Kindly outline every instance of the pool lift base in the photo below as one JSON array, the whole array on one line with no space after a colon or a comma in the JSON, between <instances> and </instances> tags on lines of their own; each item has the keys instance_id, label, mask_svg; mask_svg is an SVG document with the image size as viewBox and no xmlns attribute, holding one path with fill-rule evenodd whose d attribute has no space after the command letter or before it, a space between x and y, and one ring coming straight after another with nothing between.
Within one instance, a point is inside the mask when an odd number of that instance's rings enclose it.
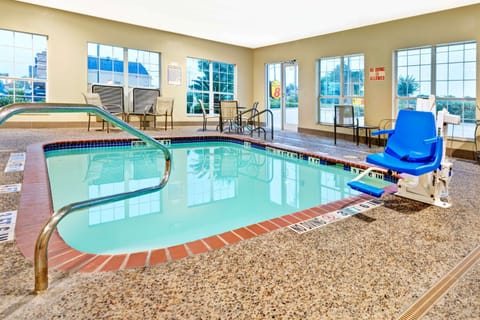
<instances>
[{"instance_id":1,"label":"pool lift base","mask_svg":"<svg viewBox=\"0 0 480 320\"><path fill-rule=\"evenodd\" d=\"M451 204L448 198L448 185L451 177L452 163L448 162L442 162L441 168L431 172L419 176L415 176L407 174L399 174L400 177L397 183L397 192L392 193L395 195L421 202L444 208L449 208ZM376 167L370 167L348 183L347 184L350 188L372 196L380 198L385 194L385 190L368 184L359 180L373 171L384 171L384 169Z\"/></svg>"}]
</instances>

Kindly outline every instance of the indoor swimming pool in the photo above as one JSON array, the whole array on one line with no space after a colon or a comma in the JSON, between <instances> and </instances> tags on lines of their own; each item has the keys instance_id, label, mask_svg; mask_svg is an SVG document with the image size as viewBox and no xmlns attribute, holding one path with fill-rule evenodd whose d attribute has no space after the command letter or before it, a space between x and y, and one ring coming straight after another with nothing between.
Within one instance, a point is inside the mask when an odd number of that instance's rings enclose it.
<instances>
[{"instance_id":1,"label":"indoor swimming pool","mask_svg":"<svg viewBox=\"0 0 480 320\"><path fill-rule=\"evenodd\" d=\"M91 208L68 215L58 224L58 231L65 242L78 251L96 254L117 254L144 251L186 243L323 204L358 195L345 184L355 176L348 166L276 148L253 144L239 140L224 141L210 140L201 141L177 140L173 139L164 141L172 154L172 169L169 181L163 190L138 197ZM52 198L55 211L70 203L151 186L159 183L164 169L163 155L160 151L129 141L104 143L93 145L86 143L73 143L66 146L50 145L45 148ZM374 182L379 188L390 184L376 178Z\"/></svg>"}]
</instances>

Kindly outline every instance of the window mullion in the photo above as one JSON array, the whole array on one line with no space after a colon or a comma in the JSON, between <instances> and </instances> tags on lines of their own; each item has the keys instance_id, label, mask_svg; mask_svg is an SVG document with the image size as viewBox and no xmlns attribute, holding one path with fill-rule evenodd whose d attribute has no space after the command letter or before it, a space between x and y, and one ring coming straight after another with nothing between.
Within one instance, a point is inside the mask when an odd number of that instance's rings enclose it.
<instances>
[{"instance_id":1,"label":"window mullion","mask_svg":"<svg viewBox=\"0 0 480 320\"><path fill-rule=\"evenodd\" d=\"M343 104L345 103L344 92L344 59L343 55L340 59L340 93L339 91L340 99L341 103Z\"/></svg>"},{"instance_id":2,"label":"window mullion","mask_svg":"<svg viewBox=\"0 0 480 320\"><path fill-rule=\"evenodd\" d=\"M209 109L209 114L214 114L214 110L215 106L214 105L215 101L214 100L213 81L213 62L211 61L209 61L209 99L211 102L211 106Z\"/></svg>"},{"instance_id":3,"label":"window mullion","mask_svg":"<svg viewBox=\"0 0 480 320\"><path fill-rule=\"evenodd\" d=\"M129 78L128 59L128 50L127 48L123 48L123 71L124 69L123 75L123 79L124 85L123 85L125 92L128 92L129 86L128 80Z\"/></svg>"},{"instance_id":4,"label":"window mullion","mask_svg":"<svg viewBox=\"0 0 480 320\"><path fill-rule=\"evenodd\" d=\"M436 96L436 82L437 70L436 62L437 46L435 45L434 44L431 48L431 53L432 51L431 58L431 86L430 93L435 96Z\"/></svg>"}]
</instances>

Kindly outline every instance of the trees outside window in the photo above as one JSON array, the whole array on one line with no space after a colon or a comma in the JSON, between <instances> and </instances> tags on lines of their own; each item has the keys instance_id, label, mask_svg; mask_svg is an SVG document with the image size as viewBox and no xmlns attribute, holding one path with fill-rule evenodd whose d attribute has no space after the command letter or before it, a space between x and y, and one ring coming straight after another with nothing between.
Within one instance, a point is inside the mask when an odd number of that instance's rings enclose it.
<instances>
[{"instance_id":1,"label":"trees outside window","mask_svg":"<svg viewBox=\"0 0 480 320\"><path fill-rule=\"evenodd\" d=\"M319 81L318 96L319 117L318 122L328 124L333 124L334 108L335 104L352 104L355 109L355 113L361 123L364 121L364 54L346 56L322 58L318 60L318 68L319 72L318 77Z\"/></svg>"},{"instance_id":2,"label":"trees outside window","mask_svg":"<svg viewBox=\"0 0 480 320\"><path fill-rule=\"evenodd\" d=\"M202 114L201 108L198 102L198 98L202 100L207 111L210 114L218 113L218 109L212 108L219 105L220 100L232 100L235 96L235 65L226 63L194 58L187 58L187 114Z\"/></svg>"},{"instance_id":3,"label":"trees outside window","mask_svg":"<svg viewBox=\"0 0 480 320\"><path fill-rule=\"evenodd\" d=\"M417 98L427 97L435 94L437 111L446 107L450 113L460 116L461 121L460 125L449 127L451 135L458 138L468 138L473 139L475 122L476 90L476 41L471 41L457 43L441 44L418 48L401 49L395 52L396 69L395 115L400 109L409 108L415 109Z\"/></svg>"}]
</instances>

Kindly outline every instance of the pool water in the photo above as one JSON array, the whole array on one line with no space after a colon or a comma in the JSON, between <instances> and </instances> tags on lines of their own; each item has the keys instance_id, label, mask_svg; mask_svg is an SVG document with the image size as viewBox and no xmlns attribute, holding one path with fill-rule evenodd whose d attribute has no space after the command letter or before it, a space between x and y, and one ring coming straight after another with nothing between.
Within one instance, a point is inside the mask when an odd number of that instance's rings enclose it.
<instances>
[{"instance_id":1,"label":"pool water","mask_svg":"<svg viewBox=\"0 0 480 320\"><path fill-rule=\"evenodd\" d=\"M165 188L158 192L73 213L63 219L58 226L59 233L66 243L80 251L97 254L114 254L144 251L185 243L228 231L358 194L345 185L354 175L334 165L321 165L289 157L283 157L264 150L228 142L175 143L169 146L172 156L172 169L170 179ZM164 171L164 156L159 150L139 146L85 148L47 151L46 155L53 202L55 211L70 203L133 190L159 184ZM379 180L375 183L381 187L388 184Z\"/></svg>"}]
</instances>

